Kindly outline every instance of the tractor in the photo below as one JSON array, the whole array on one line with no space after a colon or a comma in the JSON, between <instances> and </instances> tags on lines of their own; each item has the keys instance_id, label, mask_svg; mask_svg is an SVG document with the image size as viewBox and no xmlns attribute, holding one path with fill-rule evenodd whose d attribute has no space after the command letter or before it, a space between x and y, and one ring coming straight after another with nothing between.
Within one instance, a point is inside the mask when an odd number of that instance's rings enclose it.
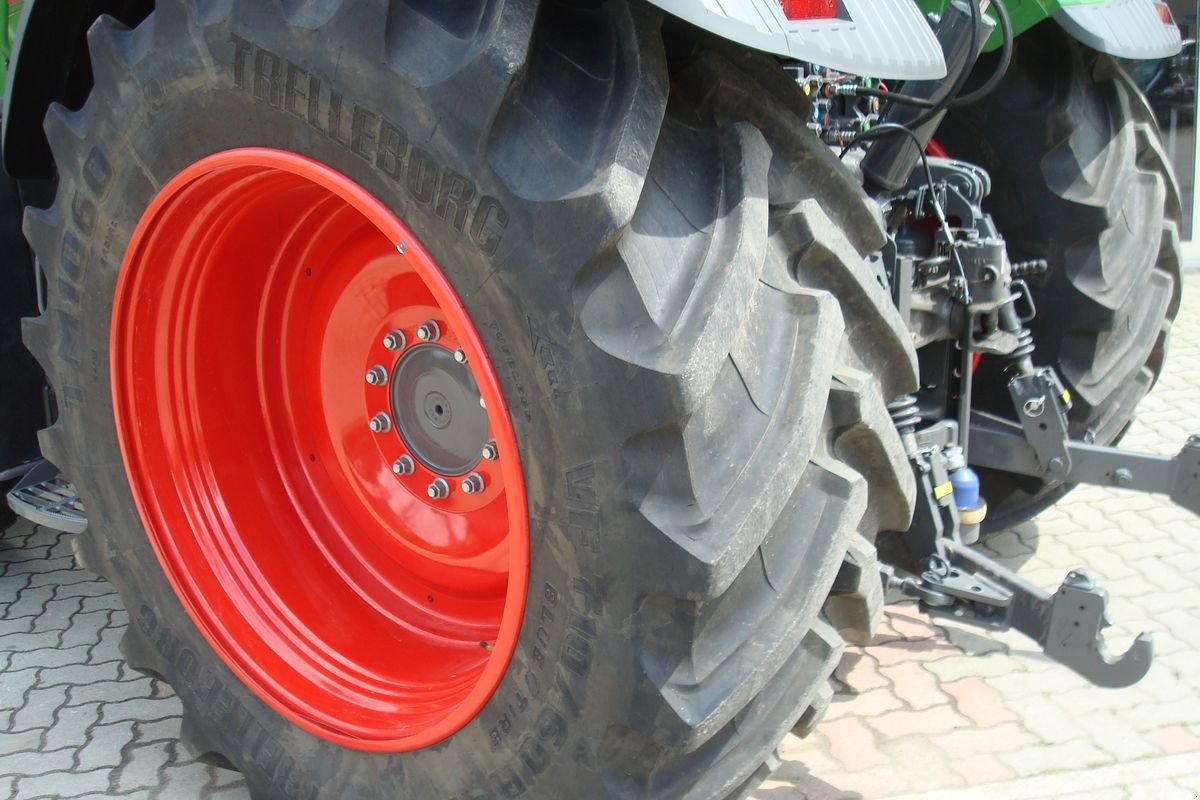
<instances>
[{"instance_id":1,"label":"tractor","mask_svg":"<svg viewBox=\"0 0 1200 800\"><path fill-rule=\"evenodd\" d=\"M1150 667L1150 636L1115 655L1104 648L1105 592L1081 569L1044 591L970 545L1038 513L1082 482L1159 492L1200 511L1200 439L1165 457L1117 446L1161 369L1180 298L1181 199L1152 109L1125 61L1174 58L1182 43L1169 6L1152 0L90 0L8 2L0 196L0 475L13 513L71 533L78 563L113 583L130 615L122 650L131 667L165 678L183 703L182 741L198 756L242 771L255 798L685 798L745 798L771 770L783 735L813 729L831 699L829 679L846 642L867 643L887 597L916 599L929 613L1029 635L1051 658L1102 686L1129 686Z\"/></svg>"}]
</instances>

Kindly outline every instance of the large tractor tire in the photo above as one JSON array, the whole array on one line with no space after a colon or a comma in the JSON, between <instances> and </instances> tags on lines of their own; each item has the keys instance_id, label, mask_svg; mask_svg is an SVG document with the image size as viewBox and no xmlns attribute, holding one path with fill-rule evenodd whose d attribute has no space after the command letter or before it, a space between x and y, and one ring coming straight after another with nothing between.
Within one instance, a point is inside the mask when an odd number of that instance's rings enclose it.
<instances>
[{"instance_id":1,"label":"large tractor tire","mask_svg":"<svg viewBox=\"0 0 1200 800\"><path fill-rule=\"evenodd\" d=\"M985 204L1008 241L1010 256L1016 261L1047 259L1051 271L1032 285L1039 315L1030 326L1036 338L1035 364L1056 366L1073 396L1070 430L1073 439L1104 444L1117 443L1133 419L1138 405L1162 370L1169 328L1179 308L1181 206L1177 185L1152 112L1138 88L1113 58L1090 51L1048 22L1017 39L1011 71L989 100L949 115L938 133L939 142L952 156L983 165L992 174L993 190ZM1037 479L984 469L980 479L991 510L986 529L998 531L1029 519L1058 501L1073 485L1049 486ZM984 358L977 375L976 400L985 409L1015 417L1000 361Z\"/></svg>"},{"instance_id":2,"label":"large tractor tire","mask_svg":"<svg viewBox=\"0 0 1200 800\"><path fill-rule=\"evenodd\" d=\"M660 15L642 3L164 0L134 31L103 17L88 35L96 87L81 111L52 107L46 125L61 178L55 205L26 215L26 233L49 272L49 310L25 330L61 401L58 422L41 435L44 451L80 489L91 523L75 547L81 562L115 583L132 617L122 648L132 665L169 680L184 705L183 739L193 751L242 770L255 798L742 798L769 771L779 739L820 716L844 636L867 637L881 597L871 538L909 524L914 484L884 402L916 388L915 357L898 315L863 258L884 243L878 215L804 123L804 97L770 59L708 44L686 28L667 37Z\"/></svg>"}]
</instances>

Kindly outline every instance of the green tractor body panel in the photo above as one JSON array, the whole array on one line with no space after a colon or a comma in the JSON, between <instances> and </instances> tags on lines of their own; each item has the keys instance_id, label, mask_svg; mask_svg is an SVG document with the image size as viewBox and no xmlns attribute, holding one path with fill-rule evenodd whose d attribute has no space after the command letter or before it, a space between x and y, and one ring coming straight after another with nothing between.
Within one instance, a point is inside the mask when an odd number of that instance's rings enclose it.
<instances>
[{"instance_id":1,"label":"green tractor body panel","mask_svg":"<svg viewBox=\"0 0 1200 800\"><path fill-rule=\"evenodd\" d=\"M1006 4L1012 18L1014 29L1014 35L1019 35L1067 6L1090 5L1103 5L1110 0L1009 0ZM988 51L998 49L1002 46L1001 33L997 30L987 44Z\"/></svg>"},{"instance_id":2,"label":"green tractor body panel","mask_svg":"<svg viewBox=\"0 0 1200 800\"><path fill-rule=\"evenodd\" d=\"M0 24L0 92L7 83L7 67L13 44L15 40L17 26L24 3L19 0L15 2L8 2L4 20Z\"/></svg>"},{"instance_id":3,"label":"green tractor body panel","mask_svg":"<svg viewBox=\"0 0 1200 800\"><path fill-rule=\"evenodd\" d=\"M1005 0L1005 6L1011 16L1015 35L1019 35L1048 18L1054 18L1066 31L1089 47L1113 56L1136 59L1166 58L1178 54L1182 44L1178 29L1173 23L1166 5L1158 0ZM924 12L941 13L951 0L916 0ZM988 51L1000 49L1003 39L998 27L986 45ZM996 12L992 8L988 13L994 17Z\"/></svg>"},{"instance_id":4,"label":"green tractor body panel","mask_svg":"<svg viewBox=\"0 0 1200 800\"><path fill-rule=\"evenodd\" d=\"M1079 5L1104 5L1112 0L1006 0L1005 5L1012 19L1015 35L1019 35L1025 31L1051 16L1066 6ZM941 13L950 0L918 0L918 3L926 13ZM987 51L999 49L1003 42L998 27L987 44ZM995 11L990 11L991 16L995 17Z\"/></svg>"}]
</instances>

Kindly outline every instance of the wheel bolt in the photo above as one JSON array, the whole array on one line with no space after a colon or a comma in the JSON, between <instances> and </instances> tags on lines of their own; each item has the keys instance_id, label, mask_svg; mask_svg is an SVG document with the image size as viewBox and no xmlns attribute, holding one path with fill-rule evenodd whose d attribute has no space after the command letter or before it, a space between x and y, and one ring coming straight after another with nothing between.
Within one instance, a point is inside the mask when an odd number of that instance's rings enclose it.
<instances>
[{"instance_id":1,"label":"wheel bolt","mask_svg":"<svg viewBox=\"0 0 1200 800\"><path fill-rule=\"evenodd\" d=\"M494 441L490 441L482 448L482 457L490 461L495 461L498 457L498 449L496 444Z\"/></svg>"},{"instance_id":2,"label":"wheel bolt","mask_svg":"<svg viewBox=\"0 0 1200 800\"><path fill-rule=\"evenodd\" d=\"M421 324L416 330L417 338L424 342L432 342L437 341L440 337L441 333L439 325L434 321L431 320Z\"/></svg>"},{"instance_id":3,"label":"wheel bolt","mask_svg":"<svg viewBox=\"0 0 1200 800\"><path fill-rule=\"evenodd\" d=\"M368 370L365 377L366 381L369 385L376 386L386 385L388 378L388 373L385 367L381 365L375 365Z\"/></svg>"},{"instance_id":4,"label":"wheel bolt","mask_svg":"<svg viewBox=\"0 0 1200 800\"><path fill-rule=\"evenodd\" d=\"M387 432L391 429L392 425L390 418L386 413L380 412L371 418L369 422L369 426L372 431L376 433L383 433Z\"/></svg>"},{"instance_id":5,"label":"wheel bolt","mask_svg":"<svg viewBox=\"0 0 1200 800\"><path fill-rule=\"evenodd\" d=\"M478 473L472 473L461 481L461 488L464 493L470 495L481 493L485 487L485 483L483 477Z\"/></svg>"},{"instance_id":6,"label":"wheel bolt","mask_svg":"<svg viewBox=\"0 0 1200 800\"><path fill-rule=\"evenodd\" d=\"M437 478L428 486L427 493L431 499L438 500L447 498L450 493L450 487L447 481L442 478Z\"/></svg>"},{"instance_id":7,"label":"wheel bolt","mask_svg":"<svg viewBox=\"0 0 1200 800\"><path fill-rule=\"evenodd\" d=\"M457 348L454 353L454 358L457 363L462 364L467 364L467 357L465 351L461 348Z\"/></svg>"},{"instance_id":8,"label":"wheel bolt","mask_svg":"<svg viewBox=\"0 0 1200 800\"><path fill-rule=\"evenodd\" d=\"M392 469L394 473L401 476L405 476L413 474L415 466L412 458L407 455L403 455L396 460L392 465Z\"/></svg>"},{"instance_id":9,"label":"wheel bolt","mask_svg":"<svg viewBox=\"0 0 1200 800\"><path fill-rule=\"evenodd\" d=\"M394 330L385 335L383 342L384 346L389 350L396 351L404 349L406 345L406 338L404 333L400 330Z\"/></svg>"}]
</instances>

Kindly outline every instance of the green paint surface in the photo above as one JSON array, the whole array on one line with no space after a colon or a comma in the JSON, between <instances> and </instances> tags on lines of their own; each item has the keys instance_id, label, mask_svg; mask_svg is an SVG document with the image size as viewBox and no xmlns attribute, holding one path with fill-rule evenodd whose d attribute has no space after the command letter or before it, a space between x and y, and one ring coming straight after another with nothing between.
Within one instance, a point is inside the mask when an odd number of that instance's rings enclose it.
<instances>
[{"instance_id":1,"label":"green paint surface","mask_svg":"<svg viewBox=\"0 0 1200 800\"><path fill-rule=\"evenodd\" d=\"M1083 5L1094 5L1108 3L1112 0L1005 0L1005 5L1013 21L1014 35L1019 35L1064 7ZM918 4L924 12L942 13L950 0L917 0ZM1003 41L998 29L987 43L987 51L998 49ZM994 11L988 11L990 15L994 17Z\"/></svg>"},{"instance_id":2,"label":"green paint surface","mask_svg":"<svg viewBox=\"0 0 1200 800\"><path fill-rule=\"evenodd\" d=\"M6 17L0 25L0 94L2 94L7 80L7 72L8 62L23 4L21 0L17 2L8 2L6 10Z\"/></svg>"}]
</instances>

